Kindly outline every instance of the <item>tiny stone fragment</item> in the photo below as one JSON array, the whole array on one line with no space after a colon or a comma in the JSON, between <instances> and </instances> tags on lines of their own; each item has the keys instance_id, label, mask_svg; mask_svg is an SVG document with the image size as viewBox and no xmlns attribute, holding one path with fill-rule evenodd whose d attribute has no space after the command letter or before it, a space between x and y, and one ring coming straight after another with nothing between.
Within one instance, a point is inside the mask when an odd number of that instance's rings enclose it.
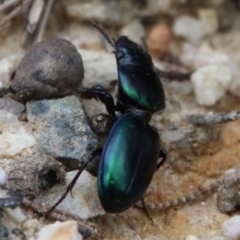
<instances>
[{"instance_id":1,"label":"tiny stone fragment","mask_svg":"<svg viewBox=\"0 0 240 240\"><path fill-rule=\"evenodd\" d=\"M184 37L190 41L190 42L195 43L199 42L202 39L203 35L203 30L201 22L197 19L193 17L186 15L185 15L176 19L173 26L173 31L176 36L179 36Z\"/></svg>"},{"instance_id":2,"label":"tiny stone fragment","mask_svg":"<svg viewBox=\"0 0 240 240\"><path fill-rule=\"evenodd\" d=\"M5 59L1 59L0 62L0 89L5 89L9 88L10 83L10 79L12 74L14 71L14 65L12 61Z\"/></svg>"},{"instance_id":3,"label":"tiny stone fragment","mask_svg":"<svg viewBox=\"0 0 240 240\"><path fill-rule=\"evenodd\" d=\"M92 118L92 127L95 133L100 134L108 134L114 122L110 117L109 115L105 114L98 114Z\"/></svg>"},{"instance_id":4,"label":"tiny stone fragment","mask_svg":"<svg viewBox=\"0 0 240 240\"><path fill-rule=\"evenodd\" d=\"M23 195L18 192L7 188L1 185L0 186L0 208L13 208L17 206L21 203L23 199Z\"/></svg>"},{"instance_id":5,"label":"tiny stone fragment","mask_svg":"<svg viewBox=\"0 0 240 240\"><path fill-rule=\"evenodd\" d=\"M76 90L77 87L80 87L84 74L83 64L81 56L71 42L63 39L51 39L40 42L35 45L27 52L18 65L15 75L11 82L11 87L16 93L15 98L19 100L39 99L52 98L56 98L60 96L63 96Z\"/></svg>"},{"instance_id":6,"label":"tiny stone fragment","mask_svg":"<svg viewBox=\"0 0 240 240\"><path fill-rule=\"evenodd\" d=\"M18 102L11 98L7 97L2 97L4 98L0 98L0 109L6 110L6 111L17 114L20 113L25 110L25 108L24 104Z\"/></svg>"},{"instance_id":7,"label":"tiny stone fragment","mask_svg":"<svg viewBox=\"0 0 240 240\"><path fill-rule=\"evenodd\" d=\"M190 235L186 237L185 240L198 240L198 238L196 236Z\"/></svg>"},{"instance_id":8,"label":"tiny stone fragment","mask_svg":"<svg viewBox=\"0 0 240 240\"><path fill-rule=\"evenodd\" d=\"M39 232L36 240L82 240L82 236L78 233L78 227L77 222L73 221L57 222L59 221L55 222L55 223L44 226Z\"/></svg>"},{"instance_id":9,"label":"tiny stone fragment","mask_svg":"<svg viewBox=\"0 0 240 240\"><path fill-rule=\"evenodd\" d=\"M0 132L1 130L0 139L0 156L13 156L22 152L23 149L29 148L34 146L36 141L35 140L35 139L31 134L27 132L21 122L19 122L17 117L16 115L6 111L0 109Z\"/></svg>"},{"instance_id":10,"label":"tiny stone fragment","mask_svg":"<svg viewBox=\"0 0 240 240\"><path fill-rule=\"evenodd\" d=\"M7 214L7 215L11 217L15 222L20 223L24 222L27 218L27 217L24 213L20 207L16 207L14 208L6 208L5 211Z\"/></svg>"},{"instance_id":11,"label":"tiny stone fragment","mask_svg":"<svg viewBox=\"0 0 240 240\"><path fill-rule=\"evenodd\" d=\"M191 82L192 80L193 87L197 100L198 104L206 106L213 106L219 100L223 97L225 96L225 94L229 87L231 83L232 76L230 70L226 67L222 65L211 65L209 66L203 67L199 69L195 72L193 74L191 77Z\"/></svg>"},{"instance_id":12,"label":"tiny stone fragment","mask_svg":"<svg viewBox=\"0 0 240 240\"><path fill-rule=\"evenodd\" d=\"M27 102L27 117L30 122L33 123L35 130L34 134L38 142L38 147L42 150L50 154L55 158L60 161L69 169L76 169L87 159L88 155L97 148L97 137L92 131L89 125L89 120L86 114L85 109L81 102L74 96L53 100L46 100L31 102Z\"/></svg>"},{"instance_id":13,"label":"tiny stone fragment","mask_svg":"<svg viewBox=\"0 0 240 240\"><path fill-rule=\"evenodd\" d=\"M240 168L239 166L235 168L227 171L226 172L223 181L223 182L218 192L217 197L217 204L219 211L223 212L224 213L231 213L238 209L240 205Z\"/></svg>"},{"instance_id":14,"label":"tiny stone fragment","mask_svg":"<svg viewBox=\"0 0 240 240\"><path fill-rule=\"evenodd\" d=\"M54 184L58 182L63 183L65 175L65 170L61 164L50 156L49 155L37 152L32 153L34 154L21 156L12 163L11 169L8 176L8 180L10 188L19 191L25 195L37 196L41 193L45 192L51 188Z\"/></svg>"}]
</instances>

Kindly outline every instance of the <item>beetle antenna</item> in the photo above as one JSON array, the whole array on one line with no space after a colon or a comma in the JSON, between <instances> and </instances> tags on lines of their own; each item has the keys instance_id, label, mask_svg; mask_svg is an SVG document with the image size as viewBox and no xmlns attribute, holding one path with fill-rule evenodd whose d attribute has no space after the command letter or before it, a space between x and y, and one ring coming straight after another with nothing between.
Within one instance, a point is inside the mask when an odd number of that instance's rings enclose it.
<instances>
[{"instance_id":1,"label":"beetle antenna","mask_svg":"<svg viewBox=\"0 0 240 240\"><path fill-rule=\"evenodd\" d=\"M146 207L153 209L164 210L171 207L175 207L181 205L182 205L193 202L197 200L202 197L207 196L214 192L218 190L218 189L221 185L223 181L223 179L221 178L219 179L214 181L208 186L201 186L194 192L188 194L182 197L164 202L156 203L145 203Z\"/></svg>"},{"instance_id":2,"label":"beetle antenna","mask_svg":"<svg viewBox=\"0 0 240 240\"><path fill-rule=\"evenodd\" d=\"M111 46L115 49L116 49L116 48L115 41L116 43L115 39L112 39L111 41L111 39L108 35L101 27L94 23L90 21L87 22L90 24L98 30L104 37Z\"/></svg>"}]
</instances>

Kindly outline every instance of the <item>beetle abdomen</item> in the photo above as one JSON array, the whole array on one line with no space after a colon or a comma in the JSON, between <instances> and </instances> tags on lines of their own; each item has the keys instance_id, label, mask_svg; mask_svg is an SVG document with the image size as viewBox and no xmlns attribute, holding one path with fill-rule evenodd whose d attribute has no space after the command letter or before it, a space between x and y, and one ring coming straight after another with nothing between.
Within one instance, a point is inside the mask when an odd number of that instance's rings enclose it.
<instances>
[{"instance_id":1,"label":"beetle abdomen","mask_svg":"<svg viewBox=\"0 0 240 240\"><path fill-rule=\"evenodd\" d=\"M100 161L98 176L98 194L103 207L108 212L120 212L129 208L137 202L143 195L149 185L155 171L158 158L159 148L159 137L156 131L149 125L144 123L140 120L135 118L132 113L124 115L118 119L111 131L102 153Z\"/></svg>"},{"instance_id":2,"label":"beetle abdomen","mask_svg":"<svg viewBox=\"0 0 240 240\"><path fill-rule=\"evenodd\" d=\"M136 66L128 64L130 65L118 65L119 87L119 99L121 99L121 102L126 105L129 104L134 105L131 107L135 107L155 112L155 111L159 111L165 108L165 97L163 88L162 84L154 70L145 66L138 67L136 72Z\"/></svg>"}]
</instances>

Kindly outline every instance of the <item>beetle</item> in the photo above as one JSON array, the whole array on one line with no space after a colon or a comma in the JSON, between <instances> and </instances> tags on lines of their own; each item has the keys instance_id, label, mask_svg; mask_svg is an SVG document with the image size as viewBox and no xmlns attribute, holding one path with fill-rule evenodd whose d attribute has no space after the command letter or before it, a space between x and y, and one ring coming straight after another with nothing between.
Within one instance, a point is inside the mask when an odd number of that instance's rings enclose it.
<instances>
[{"instance_id":1,"label":"beetle","mask_svg":"<svg viewBox=\"0 0 240 240\"><path fill-rule=\"evenodd\" d=\"M150 55L139 45L133 42L124 36L119 37L117 41L111 40L105 32L95 24L90 23L99 30L113 47L117 63L119 82L117 103L115 106L113 98L102 86L96 85L91 88L80 89L81 97L88 99L94 98L101 101L105 105L108 112L115 122L102 149L95 150L88 158L67 188L66 192L52 208L47 213L47 215L62 201L73 187L81 173L85 168L96 156L101 155L98 172L98 194L101 203L106 212L113 213L125 211L134 205L137 201L141 199L150 183L155 171L165 162L167 155L166 151L160 149L160 142L157 130L148 124L153 113L161 110L165 108L165 96L163 87L155 71ZM115 111L121 112L123 114L116 120ZM162 161L158 163L158 157L162 157Z\"/></svg>"},{"instance_id":2,"label":"beetle","mask_svg":"<svg viewBox=\"0 0 240 240\"><path fill-rule=\"evenodd\" d=\"M126 36L121 36L116 40L111 38L97 25L91 22L89 23L99 30L108 42L114 49L114 52L117 64L118 76L118 89L116 110L122 113L131 108L140 109L148 111L152 114L165 108L165 96L163 86L155 70L151 57L141 46L127 38ZM114 104L109 102L109 95L101 86L97 85L88 90L88 99L96 96L107 106L107 110ZM112 111L110 115L115 115ZM107 101L110 104L106 104Z\"/></svg>"},{"instance_id":3,"label":"beetle","mask_svg":"<svg viewBox=\"0 0 240 240\"><path fill-rule=\"evenodd\" d=\"M133 206L142 197L149 185L155 172L163 163L166 159L166 152L160 149L159 136L157 130L150 126L148 123L150 119L150 114L147 112L139 110L132 110L122 115L115 123L112 128L102 151L99 165L97 187L98 185L98 194L102 205L106 212L113 213L124 211ZM160 157L164 158L159 164L158 161L159 156Z\"/></svg>"},{"instance_id":4,"label":"beetle","mask_svg":"<svg viewBox=\"0 0 240 240\"><path fill-rule=\"evenodd\" d=\"M132 109L120 116L114 124L109 134L106 142L103 148L95 150L89 157L67 188L66 192L64 194L54 206L48 211L47 215L61 202L72 189L78 178L89 162L90 162L97 156L101 155L98 170L98 176L97 180L98 194L102 206L106 212L113 213L121 212L126 210L133 206L136 202L142 198L151 181L156 170L159 169L166 160L167 154L165 150L160 150L159 136L157 130L148 124L151 118L151 113L141 110ZM162 158L162 159L158 164L158 158Z\"/></svg>"}]
</instances>

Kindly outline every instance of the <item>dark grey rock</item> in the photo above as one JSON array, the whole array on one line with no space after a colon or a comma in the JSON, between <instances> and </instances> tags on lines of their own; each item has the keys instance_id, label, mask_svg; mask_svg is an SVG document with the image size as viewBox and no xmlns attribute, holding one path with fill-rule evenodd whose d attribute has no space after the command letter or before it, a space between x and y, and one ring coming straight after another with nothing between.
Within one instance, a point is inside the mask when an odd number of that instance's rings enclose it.
<instances>
[{"instance_id":1,"label":"dark grey rock","mask_svg":"<svg viewBox=\"0 0 240 240\"><path fill-rule=\"evenodd\" d=\"M74 91L78 87L80 87L84 76L83 62L81 56L72 43L64 39L57 38L40 42L33 46L24 56L21 60L18 66L14 77L11 82L11 89L16 91L15 98L20 100L39 99L54 98L66 95Z\"/></svg>"},{"instance_id":2,"label":"dark grey rock","mask_svg":"<svg viewBox=\"0 0 240 240\"><path fill-rule=\"evenodd\" d=\"M16 191L12 190L0 185L0 208L13 208L17 206L21 203L23 199L23 195Z\"/></svg>"},{"instance_id":3,"label":"dark grey rock","mask_svg":"<svg viewBox=\"0 0 240 240\"><path fill-rule=\"evenodd\" d=\"M59 160L69 169L77 169L86 159L91 152L97 148L97 137L92 131L89 125L89 120L86 114L84 107L77 97L73 96L55 100L45 100L27 103L27 117L29 121L33 123L35 131L34 134L38 142L38 147L42 150L50 154L55 158Z\"/></svg>"}]
</instances>

